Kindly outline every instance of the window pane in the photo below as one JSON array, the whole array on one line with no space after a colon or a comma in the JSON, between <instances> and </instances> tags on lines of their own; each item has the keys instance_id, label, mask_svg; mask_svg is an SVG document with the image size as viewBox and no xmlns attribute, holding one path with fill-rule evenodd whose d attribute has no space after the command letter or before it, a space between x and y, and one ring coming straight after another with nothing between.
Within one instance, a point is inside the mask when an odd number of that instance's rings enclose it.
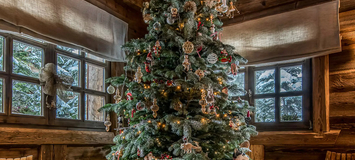
<instances>
[{"instance_id":1,"label":"window pane","mask_svg":"<svg viewBox=\"0 0 355 160\"><path fill-rule=\"evenodd\" d=\"M86 88L88 89L97 90L95 91L100 91L104 92L104 71L105 71L104 67L101 67L87 63L86 66Z\"/></svg>"},{"instance_id":2,"label":"window pane","mask_svg":"<svg viewBox=\"0 0 355 160\"><path fill-rule=\"evenodd\" d=\"M255 99L255 110L256 108L255 122L275 122L275 99L273 98L267 98L263 99Z\"/></svg>"},{"instance_id":3,"label":"window pane","mask_svg":"<svg viewBox=\"0 0 355 160\"><path fill-rule=\"evenodd\" d=\"M57 45L56 48L57 48L64 51L76 54L79 54L80 52L80 50L78 49L71 48L63 46Z\"/></svg>"},{"instance_id":4,"label":"window pane","mask_svg":"<svg viewBox=\"0 0 355 160\"><path fill-rule=\"evenodd\" d=\"M80 76L79 68L80 66L80 61L76 59L65 56L58 54L57 57L57 70L58 74L66 74L64 75L70 76L74 79L73 86L79 86Z\"/></svg>"},{"instance_id":5,"label":"window pane","mask_svg":"<svg viewBox=\"0 0 355 160\"><path fill-rule=\"evenodd\" d=\"M3 65L4 63L3 64L4 56L4 44L5 38L0 36L0 70L3 71L4 69Z\"/></svg>"},{"instance_id":6,"label":"window pane","mask_svg":"<svg viewBox=\"0 0 355 160\"><path fill-rule=\"evenodd\" d=\"M273 69L269 70L267 70L255 71L255 93L258 94L275 93L275 70Z\"/></svg>"},{"instance_id":7,"label":"window pane","mask_svg":"<svg viewBox=\"0 0 355 160\"><path fill-rule=\"evenodd\" d=\"M34 115L39 116L37 115L42 115L42 110L41 112L42 107L41 103L42 99L41 94L42 90L40 85L25 82L14 80L13 79L12 92L12 113L17 114Z\"/></svg>"},{"instance_id":8,"label":"window pane","mask_svg":"<svg viewBox=\"0 0 355 160\"><path fill-rule=\"evenodd\" d=\"M70 91L63 91L62 93L58 91L57 94L57 112L56 116L57 118L74 119L79 119L79 101L80 93L78 93Z\"/></svg>"},{"instance_id":9,"label":"window pane","mask_svg":"<svg viewBox=\"0 0 355 160\"><path fill-rule=\"evenodd\" d=\"M298 91L302 91L302 66L300 65L298 66L288 67L284 67L280 69L281 77L280 81L281 83L281 89L280 87L281 92Z\"/></svg>"},{"instance_id":10,"label":"window pane","mask_svg":"<svg viewBox=\"0 0 355 160\"><path fill-rule=\"evenodd\" d=\"M4 112L3 105L3 88L4 82L3 84L4 80L2 79L0 79L0 112Z\"/></svg>"},{"instance_id":11,"label":"window pane","mask_svg":"<svg viewBox=\"0 0 355 160\"><path fill-rule=\"evenodd\" d=\"M21 42L13 40L13 73L31 77L38 78L41 67L42 67L43 55L44 52L42 48L37 47Z\"/></svg>"},{"instance_id":12,"label":"window pane","mask_svg":"<svg viewBox=\"0 0 355 160\"><path fill-rule=\"evenodd\" d=\"M298 121L302 121L302 96L296 96L294 97L281 97L280 100L280 105L281 121L284 122L292 121L293 122Z\"/></svg>"},{"instance_id":13,"label":"window pane","mask_svg":"<svg viewBox=\"0 0 355 160\"><path fill-rule=\"evenodd\" d=\"M87 94L86 97L85 102L86 104L85 109L85 118L86 120L99 121L104 121L104 113L102 112L98 112L98 109L102 107L104 105L104 101L105 97L92 95Z\"/></svg>"},{"instance_id":14,"label":"window pane","mask_svg":"<svg viewBox=\"0 0 355 160\"><path fill-rule=\"evenodd\" d=\"M101 58L91 54L87 53L86 52L86 57L100 62L105 62L105 59Z\"/></svg>"}]
</instances>

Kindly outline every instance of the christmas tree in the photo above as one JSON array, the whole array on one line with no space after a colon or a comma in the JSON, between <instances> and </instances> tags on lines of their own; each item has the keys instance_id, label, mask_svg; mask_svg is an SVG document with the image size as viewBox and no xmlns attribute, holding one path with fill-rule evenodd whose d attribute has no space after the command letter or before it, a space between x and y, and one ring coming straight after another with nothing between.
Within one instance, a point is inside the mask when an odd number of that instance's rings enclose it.
<instances>
[{"instance_id":1,"label":"christmas tree","mask_svg":"<svg viewBox=\"0 0 355 160\"><path fill-rule=\"evenodd\" d=\"M222 23L219 17L224 16L232 17L236 10L233 4L236 0L224 0L220 2L216 0L153 0L144 3L143 16L145 22L149 24L148 29L149 33L145 35L145 38L132 40L123 47L127 54L127 65L124 70L135 72L133 81L128 80L127 74L117 77L112 77L105 81L111 85L106 89L112 94L117 90L115 97L116 103L105 105L102 110L113 111L129 120L129 125L118 128L120 134L115 137L111 153L107 155L107 159L131 160L136 159L163 159L202 160L214 159L218 160L237 159L248 159L244 153L248 151L250 137L257 134L255 127L248 124L251 120L249 111L251 108L247 102L239 99L232 101L241 90L236 83L232 83L233 77L238 73L238 63L246 63L245 59L233 52L234 47L222 43L219 39ZM127 87L126 98L122 100L118 88L123 85Z\"/></svg>"}]
</instances>

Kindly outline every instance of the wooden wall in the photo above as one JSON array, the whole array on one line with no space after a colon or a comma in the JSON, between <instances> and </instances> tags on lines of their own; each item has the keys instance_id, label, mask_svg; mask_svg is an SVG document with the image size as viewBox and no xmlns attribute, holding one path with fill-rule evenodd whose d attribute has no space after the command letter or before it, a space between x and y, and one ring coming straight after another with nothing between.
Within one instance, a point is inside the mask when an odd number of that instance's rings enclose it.
<instances>
[{"instance_id":1,"label":"wooden wall","mask_svg":"<svg viewBox=\"0 0 355 160\"><path fill-rule=\"evenodd\" d=\"M329 55L329 91L330 95L329 102L330 103L329 112L330 130L341 130L334 144L322 144L276 145L265 145L265 160L325 160L327 151L330 151L340 153L355 153L355 0L341 0L340 17L340 24L342 40L342 52Z\"/></svg>"}]
</instances>

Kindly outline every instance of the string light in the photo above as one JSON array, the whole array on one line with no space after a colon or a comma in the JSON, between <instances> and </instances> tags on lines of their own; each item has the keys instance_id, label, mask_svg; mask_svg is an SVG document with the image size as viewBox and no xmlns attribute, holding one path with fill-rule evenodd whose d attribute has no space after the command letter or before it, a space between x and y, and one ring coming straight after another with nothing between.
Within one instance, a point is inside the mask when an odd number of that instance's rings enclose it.
<instances>
[{"instance_id":1,"label":"string light","mask_svg":"<svg viewBox=\"0 0 355 160\"><path fill-rule=\"evenodd\" d=\"M229 115L225 114L224 113L224 117L227 117Z\"/></svg>"},{"instance_id":2,"label":"string light","mask_svg":"<svg viewBox=\"0 0 355 160\"><path fill-rule=\"evenodd\" d=\"M224 149L227 147L223 146Z\"/></svg>"},{"instance_id":3,"label":"string light","mask_svg":"<svg viewBox=\"0 0 355 160\"><path fill-rule=\"evenodd\" d=\"M180 121L177 121L177 124L180 124Z\"/></svg>"},{"instance_id":4,"label":"string light","mask_svg":"<svg viewBox=\"0 0 355 160\"><path fill-rule=\"evenodd\" d=\"M220 116L220 114L217 114L216 117L219 118Z\"/></svg>"},{"instance_id":5,"label":"string light","mask_svg":"<svg viewBox=\"0 0 355 160\"><path fill-rule=\"evenodd\" d=\"M165 124L163 124L162 127L165 128Z\"/></svg>"},{"instance_id":6,"label":"string light","mask_svg":"<svg viewBox=\"0 0 355 160\"><path fill-rule=\"evenodd\" d=\"M148 123L151 123L151 120L148 120Z\"/></svg>"},{"instance_id":7,"label":"string light","mask_svg":"<svg viewBox=\"0 0 355 160\"><path fill-rule=\"evenodd\" d=\"M125 139L125 136L123 136L122 139Z\"/></svg>"}]
</instances>

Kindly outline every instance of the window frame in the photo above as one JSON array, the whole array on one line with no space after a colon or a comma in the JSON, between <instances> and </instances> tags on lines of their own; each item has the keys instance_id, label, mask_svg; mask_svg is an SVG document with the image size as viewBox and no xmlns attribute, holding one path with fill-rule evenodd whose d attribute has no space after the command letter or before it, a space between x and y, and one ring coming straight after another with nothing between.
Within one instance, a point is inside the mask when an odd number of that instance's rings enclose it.
<instances>
[{"instance_id":1,"label":"window frame","mask_svg":"<svg viewBox=\"0 0 355 160\"><path fill-rule=\"evenodd\" d=\"M266 98L275 98L275 122L255 122L255 114L252 119L252 124L256 126L259 130L263 131L296 130L303 130L310 129L311 125L310 126L312 113L311 107L312 103L312 79L311 60L307 59L300 62L296 62L280 64L273 65L269 66L255 67L248 67L248 86L252 93L252 95L249 100L249 103L253 106L255 106L255 99ZM302 96L302 121L298 122L281 122L280 107L281 109L280 98L283 97L288 97L290 96ZM280 90L281 86L281 82L280 69L286 67L299 66L297 65L302 65L302 91L298 91L282 92ZM259 94L255 94L255 71L266 70L269 69L275 69L275 93Z\"/></svg>"},{"instance_id":2,"label":"window frame","mask_svg":"<svg viewBox=\"0 0 355 160\"><path fill-rule=\"evenodd\" d=\"M4 79L3 86L3 112L0 112L0 124L13 125L21 124L38 125L45 125L55 127L68 127L104 131L105 127L102 121L97 121L85 120L85 111L86 107L85 102L86 93L92 95L100 96L104 97L105 103L109 102L110 98L108 94L105 91L105 82L103 82L104 88L102 92L89 89L86 89L85 76L85 64L88 63L105 68L104 69L104 78L108 78L110 75L110 62L106 61L102 62L86 57L86 53L91 54L73 45L64 45L67 47L79 49L79 54L75 54L58 49L55 44L46 43L45 41L41 42L35 40L24 36L19 36L0 32L0 36L4 38L4 71L0 71L0 78ZM41 93L42 115L38 116L19 114L12 114L12 81L15 80L41 85L38 79L33 77L25 76L13 73L13 44L14 40L37 47L42 48L43 50L42 68L46 63L53 63L57 65L57 53L68 57L77 59L80 62L79 67L80 78L79 82L79 86L72 86L73 91L80 93L79 110L79 119L68 119L56 118L56 109L48 109L45 105L46 96L43 92L43 87ZM56 101L56 96L52 97L49 97L48 101L52 100Z\"/></svg>"},{"instance_id":3,"label":"window frame","mask_svg":"<svg viewBox=\"0 0 355 160\"><path fill-rule=\"evenodd\" d=\"M248 84L248 89L249 89L248 93L252 92L251 97L249 95L249 102L251 106L255 106L255 99L266 98L275 98L275 122L255 122L255 113L252 119L252 124L256 126L258 130L265 131L295 130L306 130L310 129L311 125L312 111L311 107L312 103L312 79L311 60L307 59L300 62L296 62L280 64L258 67L248 67L248 74L247 78ZM280 111L280 97L288 97L290 96L302 96L302 121L298 122L281 122L280 119L281 118ZM281 78L280 73L280 68L287 67L297 66L302 64L302 91L280 92ZM259 94L255 94L255 71L266 70L269 69L275 69L275 93Z\"/></svg>"}]
</instances>

